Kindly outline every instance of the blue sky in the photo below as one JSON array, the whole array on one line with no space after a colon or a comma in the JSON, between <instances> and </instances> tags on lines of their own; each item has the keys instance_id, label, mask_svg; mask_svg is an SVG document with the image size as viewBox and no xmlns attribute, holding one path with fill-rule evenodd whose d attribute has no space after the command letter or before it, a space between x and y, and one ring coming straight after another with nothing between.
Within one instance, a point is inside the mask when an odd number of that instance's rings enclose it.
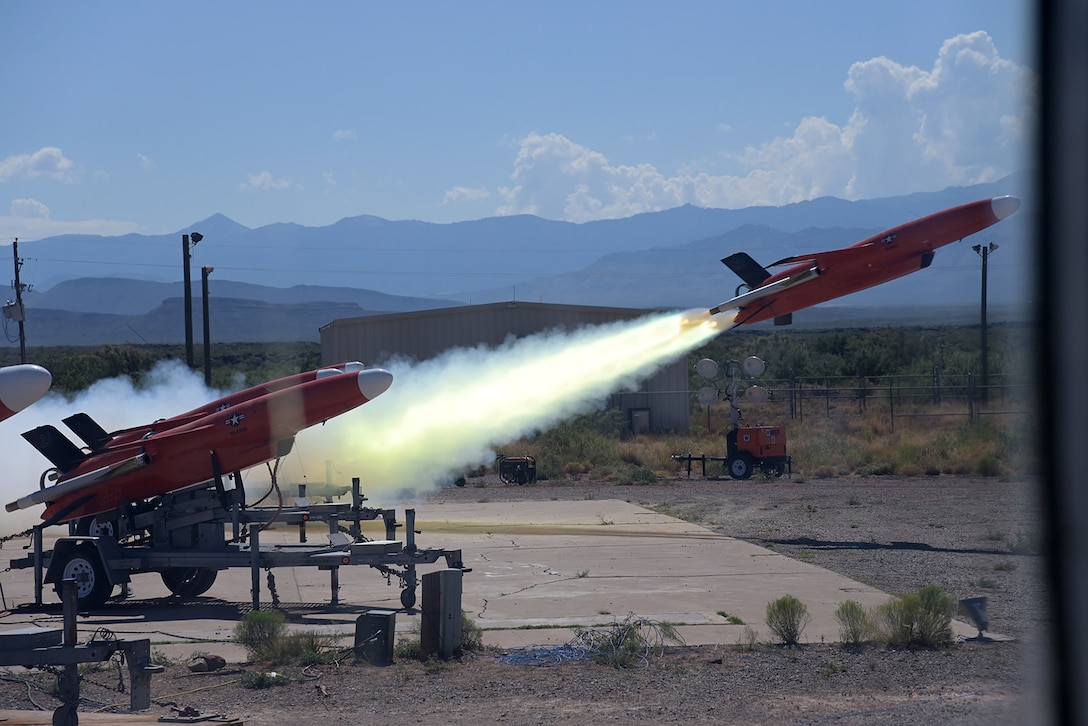
<instances>
[{"instance_id":1,"label":"blue sky","mask_svg":"<svg viewBox=\"0 0 1088 726\"><path fill-rule=\"evenodd\" d=\"M0 244L66 233L179 232L217 212L249 227L289 221L316 227L361 214L444 223L517 212L578 222L691 205L728 208L788 203L820 196L871 198L989 181L1027 166L1037 88L1030 3L1025 0L882 2L546 2L188 2L8 0L0 5L0 87Z\"/></svg>"}]
</instances>

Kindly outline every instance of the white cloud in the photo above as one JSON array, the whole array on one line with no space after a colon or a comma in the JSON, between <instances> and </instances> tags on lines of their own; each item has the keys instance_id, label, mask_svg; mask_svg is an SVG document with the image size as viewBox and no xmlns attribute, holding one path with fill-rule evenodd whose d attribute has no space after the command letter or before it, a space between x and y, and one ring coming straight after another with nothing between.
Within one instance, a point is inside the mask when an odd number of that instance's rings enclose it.
<instances>
[{"instance_id":1,"label":"white cloud","mask_svg":"<svg viewBox=\"0 0 1088 726\"><path fill-rule=\"evenodd\" d=\"M1035 125L1036 78L1031 70L1001 58L988 34L982 31L953 37L943 44L930 71L900 64L883 56L851 65L844 87L853 96L854 108L843 126L822 117L804 117L788 135L724 155L747 169L743 175L714 175L690 164L670 176L649 164L615 165L605 156L556 133L531 133L519 141L510 185L494 190L501 202L496 214L527 213L575 222L620 217L692 203L700 206L736 208L759 204L779 205L829 195L850 199L879 197L990 181L1024 167L1029 139ZM445 203L480 200L486 190L457 187L446 193ZM730 125L724 120L719 129L727 134Z\"/></svg>"},{"instance_id":2,"label":"white cloud","mask_svg":"<svg viewBox=\"0 0 1088 726\"><path fill-rule=\"evenodd\" d=\"M40 177L45 177L67 183L73 182L77 180L75 165L72 161L64 156L62 150L56 147L43 147L34 153L10 156L0 162L0 183L21 179Z\"/></svg>"},{"instance_id":3,"label":"white cloud","mask_svg":"<svg viewBox=\"0 0 1088 726\"><path fill-rule=\"evenodd\" d=\"M355 129L341 129L334 131L332 139L337 142L340 141L354 140L358 137Z\"/></svg>"},{"instance_id":4,"label":"white cloud","mask_svg":"<svg viewBox=\"0 0 1088 726\"><path fill-rule=\"evenodd\" d=\"M16 199L12 201L10 209L13 217L32 219L48 219L50 215L50 210L45 204L35 199Z\"/></svg>"},{"instance_id":5,"label":"white cloud","mask_svg":"<svg viewBox=\"0 0 1088 726\"><path fill-rule=\"evenodd\" d=\"M108 236L118 236L139 231L138 225L133 222L94 219L71 222L53 220L48 206L36 199L22 198L11 201L9 216L0 216L0 228L4 231L5 241L10 238L16 238L22 241L30 241L63 234L82 234Z\"/></svg>"},{"instance_id":6,"label":"white cloud","mask_svg":"<svg viewBox=\"0 0 1088 726\"><path fill-rule=\"evenodd\" d=\"M475 202L485 200L491 196L490 191L484 187L471 188L458 186L451 189L445 193L442 203L442 205L453 204L461 202Z\"/></svg>"},{"instance_id":7,"label":"white cloud","mask_svg":"<svg viewBox=\"0 0 1088 726\"><path fill-rule=\"evenodd\" d=\"M141 153L136 154L140 168L145 171L149 171L155 169L157 165L151 158Z\"/></svg>"},{"instance_id":8,"label":"white cloud","mask_svg":"<svg viewBox=\"0 0 1088 726\"><path fill-rule=\"evenodd\" d=\"M269 171L263 171L257 174L249 175L248 180L239 186L243 190L273 191L289 189L293 186L292 181L288 178L276 179Z\"/></svg>"}]
</instances>

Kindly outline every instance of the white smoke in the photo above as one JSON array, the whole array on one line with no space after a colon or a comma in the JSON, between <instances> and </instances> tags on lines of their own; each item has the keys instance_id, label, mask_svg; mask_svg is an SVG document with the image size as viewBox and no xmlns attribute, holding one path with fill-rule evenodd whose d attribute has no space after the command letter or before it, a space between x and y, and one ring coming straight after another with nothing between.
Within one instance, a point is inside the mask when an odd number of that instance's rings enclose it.
<instances>
[{"instance_id":1,"label":"white smoke","mask_svg":"<svg viewBox=\"0 0 1088 726\"><path fill-rule=\"evenodd\" d=\"M565 332L552 331L508 342L496 348L454 349L428 361L389 360L382 365L394 374L393 386L374 401L299 434L294 451L283 461L277 479L282 483L324 480L326 460L346 479L361 477L366 496L396 500L401 492L429 490L451 480L450 473L494 458L491 447L549 427L569 416L599 407L610 393L637 386L639 382L722 330L702 312L670 313ZM204 387L201 376L178 361L160 363L137 387L126 377L104 380L69 398L52 392L26 410L0 423L0 441L7 465L0 486L0 496L5 504L37 489L43 473L51 464L20 436L22 432L47 423L65 431L62 419L83 410L109 431L146 424L193 409L226 393ZM23 530L40 521L40 508L0 514L0 536ZM243 474L251 494L267 485L270 476L263 465Z\"/></svg>"}]
</instances>

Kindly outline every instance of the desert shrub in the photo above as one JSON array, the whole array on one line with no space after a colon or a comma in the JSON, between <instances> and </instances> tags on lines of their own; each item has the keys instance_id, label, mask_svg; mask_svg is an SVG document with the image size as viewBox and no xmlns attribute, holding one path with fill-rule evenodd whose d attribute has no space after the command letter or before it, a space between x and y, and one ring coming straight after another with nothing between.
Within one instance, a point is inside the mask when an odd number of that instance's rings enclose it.
<instances>
[{"instance_id":1,"label":"desert shrub","mask_svg":"<svg viewBox=\"0 0 1088 726\"><path fill-rule=\"evenodd\" d=\"M483 650L483 629L479 626L462 610L461 617L461 634L460 649L464 652L475 652Z\"/></svg>"},{"instance_id":2,"label":"desert shrub","mask_svg":"<svg viewBox=\"0 0 1088 726\"><path fill-rule=\"evenodd\" d=\"M914 636L914 629L920 607L920 598L913 594L908 594L880 605L876 609L876 623L882 640L889 646L908 646L912 643Z\"/></svg>"},{"instance_id":3,"label":"desert shrub","mask_svg":"<svg viewBox=\"0 0 1088 726\"><path fill-rule=\"evenodd\" d=\"M282 612L275 610L255 611L247 613L235 627L233 635L233 639L244 647L249 657L254 660L266 659L273 649L272 645L273 641L281 639L286 631L286 617Z\"/></svg>"},{"instance_id":4,"label":"desert shrub","mask_svg":"<svg viewBox=\"0 0 1088 726\"><path fill-rule=\"evenodd\" d=\"M916 628L915 644L925 647L936 647L948 644L952 641L951 620L957 608L957 600L935 584L922 587L919 591L920 606Z\"/></svg>"},{"instance_id":5,"label":"desert shrub","mask_svg":"<svg viewBox=\"0 0 1088 726\"><path fill-rule=\"evenodd\" d=\"M243 646L251 660L271 663L305 665L328 662L335 644L335 638L314 631L286 632L286 619L282 611L254 611L247 614L234 630L234 640Z\"/></svg>"},{"instance_id":6,"label":"desert shrub","mask_svg":"<svg viewBox=\"0 0 1088 726\"><path fill-rule=\"evenodd\" d=\"M799 643L802 634L810 619L806 606L798 599L791 595L785 595L767 604L765 621L769 629L785 645L795 645Z\"/></svg>"},{"instance_id":7,"label":"desert shrub","mask_svg":"<svg viewBox=\"0 0 1088 726\"><path fill-rule=\"evenodd\" d=\"M335 638L315 631L299 631L273 639L268 659L276 663L284 663L304 666L329 662L334 653L335 647Z\"/></svg>"},{"instance_id":8,"label":"desert shrub","mask_svg":"<svg viewBox=\"0 0 1088 726\"><path fill-rule=\"evenodd\" d=\"M255 671L245 671L239 677L239 681L242 686L249 689L264 689L279 685L286 684L290 680L283 675L275 672Z\"/></svg>"},{"instance_id":9,"label":"desert shrub","mask_svg":"<svg viewBox=\"0 0 1088 726\"><path fill-rule=\"evenodd\" d=\"M593 628L581 630L577 633L575 640L584 648L594 654L597 662L617 668L627 668L646 662L651 655L664 653L666 642L673 642L682 646L685 642L672 625L665 622L657 622L635 616L632 612L623 620L607 628Z\"/></svg>"},{"instance_id":10,"label":"desert shrub","mask_svg":"<svg viewBox=\"0 0 1088 726\"><path fill-rule=\"evenodd\" d=\"M839 604L835 612L835 618L839 625L840 639L843 644L854 646L858 645L866 640L872 631L872 621L870 615L861 604L853 600L848 600Z\"/></svg>"},{"instance_id":11,"label":"desert shrub","mask_svg":"<svg viewBox=\"0 0 1088 726\"><path fill-rule=\"evenodd\" d=\"M921 588L917 594L908 594L877 607L876 622L882 640L890 646L909 647L936 647L948 644L952 637L950 624L957 605L955 598L943 591L939 586L929 585Z\"/></svg>"}]
</instances>

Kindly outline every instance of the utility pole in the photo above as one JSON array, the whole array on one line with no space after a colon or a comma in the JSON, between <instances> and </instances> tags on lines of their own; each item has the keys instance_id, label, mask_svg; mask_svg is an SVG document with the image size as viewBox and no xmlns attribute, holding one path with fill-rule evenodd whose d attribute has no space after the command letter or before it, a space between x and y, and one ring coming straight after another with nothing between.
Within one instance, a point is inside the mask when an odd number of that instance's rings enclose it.
<instances>
[{"instance_id":1,"label":"utility pole","mask_svg":"<svg viewBox=\"0 0 1088 726\"><path fill-rule=\"evenodd\" d=\"M21 284L20 271L23 261L18 254L18 239L15 238L12 245L14 262L14 279L13 286L16 298L14 306L8 305L4 307L5 317L16 320L18 325L20 348L20 359L23 364L27 363L25 336L25 317L22 299L22 293L30 287Z\"/></svg>"}]
</instances>

